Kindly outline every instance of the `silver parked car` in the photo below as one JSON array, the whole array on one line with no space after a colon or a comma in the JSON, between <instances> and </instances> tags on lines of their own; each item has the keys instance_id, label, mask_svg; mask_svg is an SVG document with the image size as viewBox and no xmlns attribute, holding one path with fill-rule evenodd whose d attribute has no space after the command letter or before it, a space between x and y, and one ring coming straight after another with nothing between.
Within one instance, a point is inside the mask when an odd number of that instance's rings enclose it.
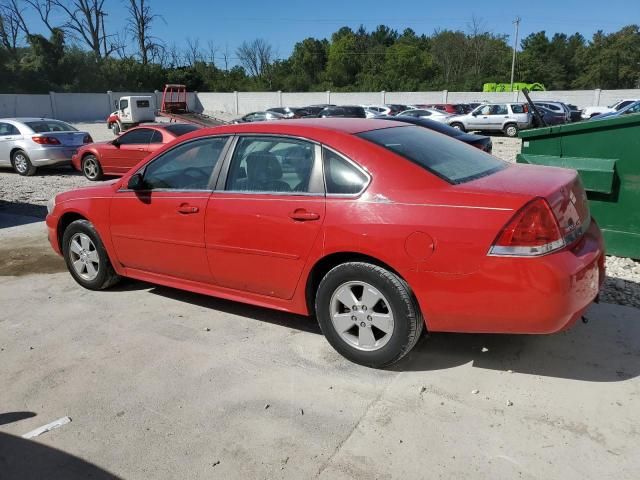
<instances>
[{"instance_id":1,"label":"silver parked car","mask_svg":"<svg viewBox=\"0 0 640 480\"><path fill-rule=\"evenodd\" d=\"M500 131L509 137L513 137L517 136L519 130L523 129L530 128L532 124L532 116L525 104L519 103L492 103L482 105L473 110L469 113L464 115L456 115L446 119L446 123L455 128L465 131Z\"/></svg>"},{"instance_id":2,"label":"silver parked car","mask_svg":"<svg viewBox=\"0 0 640 480\"><path fill-rule=\"evenodd\" d=\"M93 143L92 139L88 132L79 131L67 123L58 120L43 118L0 118L0 166L12 166L16 172L22 175L33 175L40 166L70 163L72 155L76 152L77 148L86 143Z\"/></svg>"}]
</instances>

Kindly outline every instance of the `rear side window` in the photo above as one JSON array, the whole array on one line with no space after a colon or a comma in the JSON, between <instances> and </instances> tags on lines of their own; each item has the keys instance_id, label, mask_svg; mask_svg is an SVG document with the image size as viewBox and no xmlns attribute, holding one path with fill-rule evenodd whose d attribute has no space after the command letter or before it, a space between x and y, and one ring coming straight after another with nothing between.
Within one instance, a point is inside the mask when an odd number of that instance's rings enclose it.
<instances>
[{"instance_id":1,"label":"rear side window","mask_svg":"<svg viewBox=\"0 0 640 480\"><path fill-rule=\"evenodd\" d=\"M372 142L408 159L452 184L458 184L478 178L489 175L505 168L507 163L466 144L458 140L434 133L424 128L415 126L397 127L368 131L357 135L362 138Z\"/></svg>"},{"instance_id":2,"label":"rear side window","mask_svg":"<svg viewBox=\"0 0 640 480\"><path fill-rule=\"evenodd\" d=\"M360 193L366 186L368 182L368 177L354 165L346 160L336 153L323 147L323 156L326 190L327 194L343 194L351 195Z\"/></svg>"},{"instance_id":3,"label":"rear side window","mask_svg":"<svg viewBox=\"0 0 640 480\"><path fill-rule=\"evenodd\" d=\"M137 99L136 104L138 108L148 108L150 105L149 100L138 100Z\"/></svg>"},{"instance_id":4,"label":"rear side window","mask_svg":"<svg viewBox=\"0 0 640 480\"><path fill-rule=\"evenodd\" d=\"M524 108L524 106L519 104L513 104L512 103L511 108L514 114L520 114L525 113Z\"/></svg>"},{"instance_id":5,"label":"rear side window","mask_svg":"<svg viewBox=\"0 0 640 480\"><path fill-rule=\"evenodd\" d=\"M13 125L8 123L0 123L0 136L17 135L21 134L20 133L17 128Z\"/></svg>"},{"instance_id":6,"label":"rear side window","mask_svg":"<svg viewBox=\"0 0 640 480\"><path fill-rule=\"evenodd\" d=\"M162 143L163 138L161 133L159 131L155 130L154 130L149 143L154 144L158 144Z\"/></svg>"}]
</instances>

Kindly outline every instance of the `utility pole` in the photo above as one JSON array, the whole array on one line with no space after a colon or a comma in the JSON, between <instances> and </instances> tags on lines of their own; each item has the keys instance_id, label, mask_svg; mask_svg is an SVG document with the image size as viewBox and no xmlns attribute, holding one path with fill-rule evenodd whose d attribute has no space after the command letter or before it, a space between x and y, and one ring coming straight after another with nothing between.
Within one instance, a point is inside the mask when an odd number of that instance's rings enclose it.
<instances>
[{"instance_id":1,"label":"utility pole","mask_svg":"<svg viewBox=\"0 0 640 480\"><path fill-rule=\"evenodd\" d=\"M522 19L518 16L513 22L515 25L515 35L513 44L513 48L512 65L511 72L510 91L513 91L513 87L515 70L516 55L518 38L519 32L519 25Z\"/></svg>"}]
</instances>

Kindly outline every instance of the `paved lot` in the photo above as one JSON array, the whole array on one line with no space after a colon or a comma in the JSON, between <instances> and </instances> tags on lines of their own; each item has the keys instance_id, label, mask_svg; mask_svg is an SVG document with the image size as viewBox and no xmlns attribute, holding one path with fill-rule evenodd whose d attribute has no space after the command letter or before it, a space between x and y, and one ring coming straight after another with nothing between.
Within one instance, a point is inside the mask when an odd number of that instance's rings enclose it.
<instances>
[{"instance_id":1,"label":"paved lot","mask_svg":"<svg viewBox=\"0 0 640 480\"><path fill-rule=\"evenodd\" d=\"M422 339L413 353L391 371L377 371L351 364L333 352L312 320L131 281L111 291L91 292L76 285L46 243L43 224L38 222L0 230L0 467L3 478L285 478L360 479L409 478L636 479L640 470L640 311L631 307L601 304L588 311L589 323L553 336L437 335ZM29 441L18 436L68 414L73 422Z\"/></svg>"}]
</instances>

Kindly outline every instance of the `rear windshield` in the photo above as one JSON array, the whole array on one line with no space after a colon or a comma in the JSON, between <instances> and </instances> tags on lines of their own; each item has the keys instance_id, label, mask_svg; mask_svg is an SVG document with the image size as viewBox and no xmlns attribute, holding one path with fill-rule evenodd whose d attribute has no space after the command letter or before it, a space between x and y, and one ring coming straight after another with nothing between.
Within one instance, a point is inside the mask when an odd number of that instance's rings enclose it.
<instances>
[{"instance_id":1,"label":"rear windshield","mask_svg":"<svg viewBox=\"0 0 640 480\"><path fill-rule=\"evenodd\" d=\"M494 173L505 168L507 163L462 142L417 126L395 127L369 131L358 134L358 136L381 146L408 159L447 181L454 184L462 183Z\"/></svg>"},{"instance_id":2,"label":"rear windshield","mask_svg":"<svg viewBox=\"0 0 640 480\"><path fill-rule=\"evenodd\" d=\"M195 125L189 124L172 124L163 128L172 134L177 137L181 136L199 129L200 127Z\"/></svg>"},{"instance_id":3,"label":"rear windshield","mask_svg":"<svg viewBox=\"0 0 640 480\"><path fill-rule=\"evenodd\" d=\"M61 121L53 120L41 120L37 121L33 121L26 122L24 123L36 133L60 132L77 131L77 129L66 123Z\"/></svg>"}]
</instances>

